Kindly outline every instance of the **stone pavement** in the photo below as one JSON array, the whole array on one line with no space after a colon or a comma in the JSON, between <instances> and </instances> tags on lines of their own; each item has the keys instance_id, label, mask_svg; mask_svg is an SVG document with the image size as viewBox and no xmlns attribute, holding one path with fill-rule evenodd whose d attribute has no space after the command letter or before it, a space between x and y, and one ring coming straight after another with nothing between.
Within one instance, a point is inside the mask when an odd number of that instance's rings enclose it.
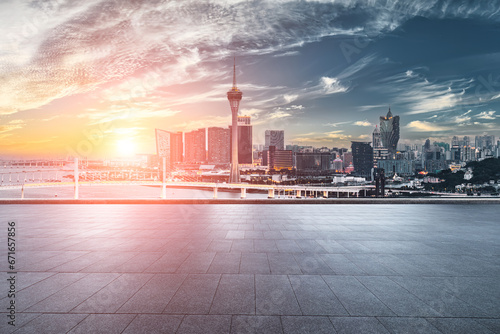
<instances>
[{"instance_id":1,"label":"stone pavement","mask_svg":"<svg viewBox=\"0 0 500 334\"><path fill-rule=\"evenodd\" d=\"M62 205L0 205L0 320L0 333L357 333L500 333L500 205L134 205ZM9 298L7 231L9 221L16 222L15 298ZM15 327L8 325L7 309L11 300L15 300Z\"/></svg>"}]
</instances>

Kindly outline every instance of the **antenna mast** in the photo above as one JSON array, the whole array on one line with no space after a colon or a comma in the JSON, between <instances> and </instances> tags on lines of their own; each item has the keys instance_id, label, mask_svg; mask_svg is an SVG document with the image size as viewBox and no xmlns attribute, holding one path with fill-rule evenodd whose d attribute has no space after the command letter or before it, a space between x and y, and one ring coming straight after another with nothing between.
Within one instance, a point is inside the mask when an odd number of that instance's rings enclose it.
<instances>
[{"instance_id":1,"label":"antenna mast","mask_svg":"<svg viewBox=\"0 0 500 334\"><path fill-rule=\"evenodd\" d=\"M232 89L235 90L237 90L236 81L235 61L235 57L234 56L233 71L233 85Z\"/></svg>"}]
</instances>

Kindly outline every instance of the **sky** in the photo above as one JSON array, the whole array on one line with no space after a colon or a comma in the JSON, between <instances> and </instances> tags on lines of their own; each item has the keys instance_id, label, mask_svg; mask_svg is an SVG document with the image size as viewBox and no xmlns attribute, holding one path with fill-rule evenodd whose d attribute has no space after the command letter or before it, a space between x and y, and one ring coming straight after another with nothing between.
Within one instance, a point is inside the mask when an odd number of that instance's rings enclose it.
<instances>
[{"instance_id":1,"label":"sky","mask_svg":"<svg viewBox=\"0 0 500 334\"><path fill-rule=\"evenodd\" d=\"M286 144L350 148L350 141L371 141L371 133L390 106L392 114L400 116L401 143L422 145L426 139L449 142L453 136L490 134L500 138L500 1L414 0L347 0L293 1L185 0L155 1L59 0L37 1L3 0L0 4L0 118L0 158L57 157L73 156L104 158L142 153L155 153L154 128L184 132L211 126L227 127L232 119L226 95L232 84L233 56L236 60L237 86L243 93L239 114L252 116L254 144L263 144L265 129L284 129Z\"/></svg>"}]
</instances>

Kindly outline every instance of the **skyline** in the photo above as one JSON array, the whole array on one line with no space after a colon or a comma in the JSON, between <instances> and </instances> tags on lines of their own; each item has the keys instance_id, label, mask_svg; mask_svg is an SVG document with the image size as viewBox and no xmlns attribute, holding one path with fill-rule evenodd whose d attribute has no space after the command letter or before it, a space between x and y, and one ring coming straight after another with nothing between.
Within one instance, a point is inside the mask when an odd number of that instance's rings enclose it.
<instances>
[{"instance_id":1,"label":"skyline","mask_svg":"<svg viewBox=\"0 0 500 334\"><path fill-rule=\"evenodd\" d=\"M254 129L254 143L264 143L264 129L284 129L286 142L301 145L350 147L350 141L369 141L380 116L386 115L389 106L393 113L400 116L401 142L450 141L453 136L490 134L500 137L499 107L500 103L500 44L497 37L500 31L500 2L458 4L452 1L372 1L369 6L362 1L209 1L201 4L197 1L165 1L131 2L104 1L70 2L54 0L42 4L35 1L10 1L0 4L0 30L6 38L0 44L0 77L4 78L0 91L0 156L25 156L66 155L84 141L91 139L90 157L116 156L120 152L155 153L154 128L187 132L203 127L228 127L232 120L225 93L231 84L233 55L237 57L238 86L245 94L240 106L240 115L251 115Z\"/></svg>"}]
</instances>

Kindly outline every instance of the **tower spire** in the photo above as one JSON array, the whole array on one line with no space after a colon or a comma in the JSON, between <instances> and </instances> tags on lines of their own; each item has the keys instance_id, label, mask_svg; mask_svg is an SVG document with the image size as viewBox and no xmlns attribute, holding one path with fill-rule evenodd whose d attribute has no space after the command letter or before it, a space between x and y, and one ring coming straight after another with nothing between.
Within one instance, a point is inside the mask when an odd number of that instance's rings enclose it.
<instances>
[{"instance_id":1,"label":"tower spire","mask_svg":"<svg viewBox=\"0 0 500 334\"><path fill-rule=\"evenodd\" d=\"M237 90L236 83L236 78L235 61L235 56L233 59L233 85L232 89L235 90Z\"/></svg>"}]
</instances>

